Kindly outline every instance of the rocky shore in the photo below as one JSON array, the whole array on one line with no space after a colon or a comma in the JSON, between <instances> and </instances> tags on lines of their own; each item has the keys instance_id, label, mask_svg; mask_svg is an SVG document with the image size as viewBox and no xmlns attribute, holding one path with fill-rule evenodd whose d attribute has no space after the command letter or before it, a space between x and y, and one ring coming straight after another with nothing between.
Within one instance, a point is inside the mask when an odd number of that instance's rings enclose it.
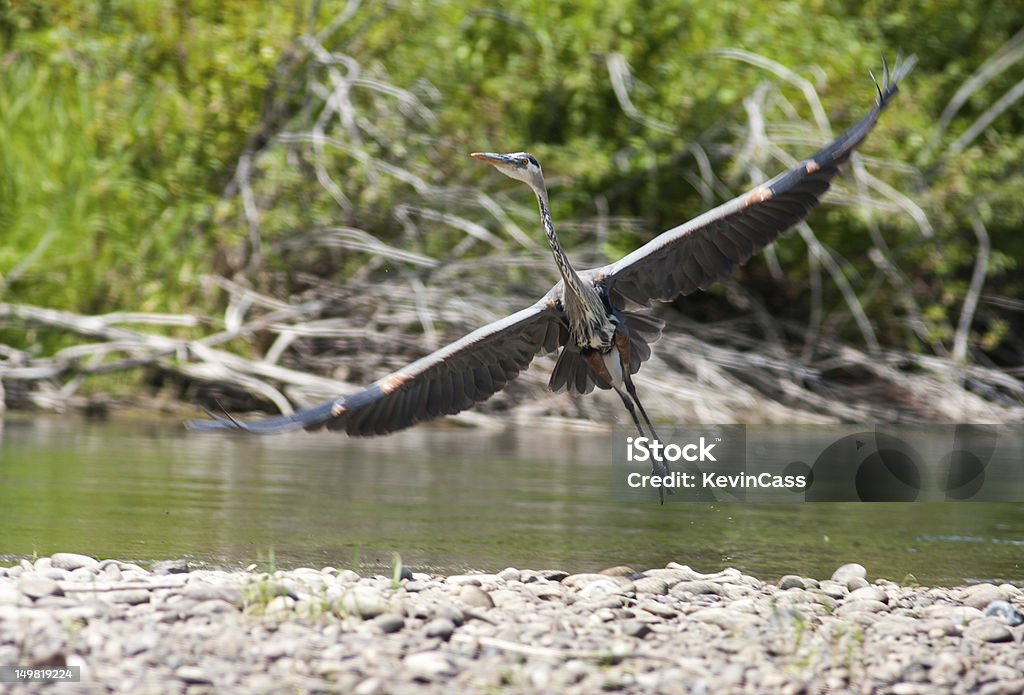
<instances>
[{"instance_id":1,"label":"rocky shore","mask_svg":"<svg viewBox=\"0 0 1024 695\"><path fill-rule=\"evenodd\" d=\"M1023 592L1011 585L983 584L951 588L926 588L870 579L861 565L843 565L827 580L791 576L767 583L732 569L705 575L679 563L637 573L623 566L592 574L510 569L496 573L441 577L396 570L396 577L365 576L332 567L269 572L192 570L181 560L147 568L130 563L61 553L0 569L0 667L79 666L81 683L0 683L0 691L82 693L344 692L349 693L495 692L832 693L1024 693Z\"/></svg>"}]
</instances>

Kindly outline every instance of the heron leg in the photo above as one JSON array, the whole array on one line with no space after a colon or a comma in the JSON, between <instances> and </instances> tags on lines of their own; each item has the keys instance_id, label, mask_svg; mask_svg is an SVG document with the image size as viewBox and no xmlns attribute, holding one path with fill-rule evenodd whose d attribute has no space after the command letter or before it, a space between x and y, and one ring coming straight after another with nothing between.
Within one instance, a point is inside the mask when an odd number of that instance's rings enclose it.
<instances>
[{"instance_id":1,"label":"heron leg","mask_svg":"<svg viewBox=\"0 0 1024 695\"><path fill-rule=\"evenodd\" d=\"M641 404L635 395L635 388L629 388L633 393L629 395L613 384L612 387L619 396L631 416L640 436L646 436L636 411L636 406L639 406L644 418L655 440L659 439L658 438ZM668 466L664 461L652 460L652 472L656 475L664 477L670 473ZM664 504L665 487L658 487L660 504ZM632 384L628 380L626 384Z\"/></svg>"},{"instance_id":2,"label":"heron leg","mask_svg":"<svg viewBox=\"0 0 1024 695\"><path fill-rule=\"evenodd\" d=\"M630 376L626 374L624 381L628 392L638 407L654 439L660 441L660 440L642 403L639 399L634 385Z\"/></svg>"}]
</instances>

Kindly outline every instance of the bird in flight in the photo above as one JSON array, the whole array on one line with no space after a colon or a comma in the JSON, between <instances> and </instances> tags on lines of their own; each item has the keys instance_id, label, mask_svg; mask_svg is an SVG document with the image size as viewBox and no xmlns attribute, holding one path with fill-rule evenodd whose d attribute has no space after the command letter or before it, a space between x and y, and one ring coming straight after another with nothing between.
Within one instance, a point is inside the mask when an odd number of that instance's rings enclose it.
<instances>
[{"instance_id":1,"label":"bird in flight","mask_svg":"<svg viewBox=\"0 0 1024 695\"><path fill-rule=\"evenodd\" d=\"M650 306L652 300L667 302L729 277L743 264L803 218L818 204L843 161L863 142L898 89L898 82L913 68L915 58L898 61L891 72L885 63L881 82L874 79L878 97L873 109L840 137L794 167L746 193L660 235L616 262L590 270L576 270L559 242L551 216L545 182L539 162L530 153L472 153L472 157L529 186L537 197L542 225L561 278L539 302L485 326L354 393L290 414L256 420L240 420L226 414L188 423L193 430L234 429L257 433L277 433L300 428L342 430L352 436L384 435L441 416L459 413L504 388L541 353L559 352L549 383L551 390L587 394L596 388L616 391L642 437L645 424L655 440L657 436L631 379L651 355L651 345L659 339L664 322L636 309Z\"/></svg>"}]
</instances>

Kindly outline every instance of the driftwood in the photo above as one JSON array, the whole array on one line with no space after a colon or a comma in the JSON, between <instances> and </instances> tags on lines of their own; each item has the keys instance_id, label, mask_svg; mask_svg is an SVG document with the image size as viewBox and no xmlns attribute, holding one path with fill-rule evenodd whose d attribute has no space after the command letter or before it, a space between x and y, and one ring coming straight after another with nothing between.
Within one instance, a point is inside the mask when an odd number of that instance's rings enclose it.
<instances>
[{"instance_id":1,"label":"driftwood","mask_svg":"<svg viewBox=\"0 0 1024 695\"><path fill-rule=\"evenodd\" d=\"M1024 384L1000 370L939 358L888 351L866 352L820 339L813 359L756 335L756 321L719 325L697 324L663 313L669 324L652 357L635 379L653 416L660 420L713 422L958 421L1008 422L1024 420ZM120 313L89 317L24 305L0 304L0 323L78 335L82 342L41 358L0 345L0 384L31 382L29 402L40 408L61 409L76 405L75 394L85 377L146 367L155 368L197 384L215 384L219 389L248 394L252 403L284 412L357 389L360 384L426 352L426 339L392 342L392 332L374 326L356 330L343 319L321 317L325 304L308 301L291 307L269 309L229 330L217 331L198 339L178 338L154 332L166 327L195 329L206 324L195 317ZM550 394L545 387L553 361L541 357L508 390L480 408L483 413L502 411L499 422L523 422L541 418L618 419L619 401L605 393L579 398ZM359 382L326 377L277 363L287 353L290 361L299 361L311 342L328 340L334 345L333 357L311 360L336 371L365 374ZM250 337L258 332L276 336L264 358L250 359L214 347L232 339ZM779 330L795 336L805 327L785 324ZM471 414L464 419L481 425L487 418ZM456 336L457 330L445 330L443 340ZM374 356L366 368L366 346ZM450 313L442 302L441 315Z\"/></svg>"}]
</instances>

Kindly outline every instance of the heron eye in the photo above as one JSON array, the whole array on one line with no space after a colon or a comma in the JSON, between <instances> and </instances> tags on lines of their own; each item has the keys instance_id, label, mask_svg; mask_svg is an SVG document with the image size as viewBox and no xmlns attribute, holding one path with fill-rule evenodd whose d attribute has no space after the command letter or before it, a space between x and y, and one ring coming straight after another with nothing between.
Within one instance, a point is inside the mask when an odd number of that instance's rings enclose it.
<instances>
[{"instance_id":1,"label":"heron eye","mask_svg":"<svg viewBox=\"0 0 1024 695\"><path fill-rule=\"evenodd\" d=\"M529 163L529 159L524 158L520 160L520 163L522 167L527 167Z\"/></svg>"}]
</instances>

